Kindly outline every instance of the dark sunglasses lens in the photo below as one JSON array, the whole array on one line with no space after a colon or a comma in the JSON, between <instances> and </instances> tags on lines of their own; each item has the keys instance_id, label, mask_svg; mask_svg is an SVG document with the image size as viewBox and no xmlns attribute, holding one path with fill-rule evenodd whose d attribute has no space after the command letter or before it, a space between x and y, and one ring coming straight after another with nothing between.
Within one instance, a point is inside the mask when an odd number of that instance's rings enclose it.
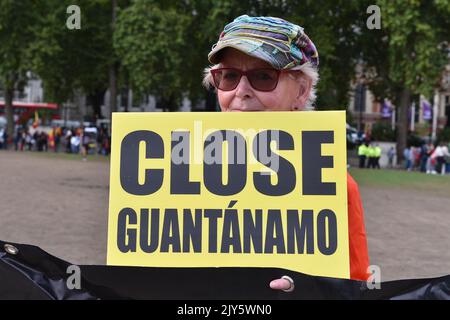
<instances>
[{"instance_id":1,"label":"dark sunglasses lens","mask_svg":"<svg viewBox=\"0 0 450 320\"><path fill-rule=\"evenodd\" d=\"M229 69L231 70L221 70L214 73L214 81L216 85L217 88L224 91L229 91L235 89L238 84L240 80L241 75L239 71L237 70L233 70Z\"/></svg>"},{"instance_id":2,"label":"dark sunglasses lens","mask_svg":"<svg viewBox=\"0 0 450 320\"><path fill-rule=\"evenodd\" d=\"M261 91L271 91L275 89L277 85L278 81L278 73L276 70L266 69L262 69L258 70L253 70L248 73L248 78L250 82L254 89Z\"/></svg>"}]
</instances>

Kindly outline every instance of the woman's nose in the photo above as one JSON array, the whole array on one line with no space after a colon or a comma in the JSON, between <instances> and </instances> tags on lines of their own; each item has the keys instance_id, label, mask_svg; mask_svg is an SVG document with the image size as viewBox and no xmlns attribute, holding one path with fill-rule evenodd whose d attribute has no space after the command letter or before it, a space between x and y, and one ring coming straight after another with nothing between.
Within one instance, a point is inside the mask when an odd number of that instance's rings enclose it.
<instances>
[{"instance_id":1,"label":"woman's nose","mask_svg":"<svg viewBox=\"0 0 450 320\"><path fill-rule=\"evenodd\" d=\"M250 84L248 80L247 76L243 75L240 80L237 87L236 86L236 91L235 95L242 98L247 97L252 97L253 95L253 89Z\"/></svg>"}]
</instances>

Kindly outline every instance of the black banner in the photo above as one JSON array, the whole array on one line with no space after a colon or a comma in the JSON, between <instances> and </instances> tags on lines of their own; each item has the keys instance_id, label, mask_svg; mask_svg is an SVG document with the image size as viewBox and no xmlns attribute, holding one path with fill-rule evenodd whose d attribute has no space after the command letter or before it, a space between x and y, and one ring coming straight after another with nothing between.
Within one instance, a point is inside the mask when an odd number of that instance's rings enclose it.
<instances>
[{"instance_id":1,"label":"black banner","mask_svg":"<svg viewBox=\"0 0 450 320\"><path fill-rule=\"evenodd\" d=\"M0 299L67 300L149 299L156 300L297 300L310 299L369 300L380 299L409 300L450 299L450 275L436 278L403 280L382 282L379 289L372 288L364 281L347 280L312 276L282 269L270 268L159 268L123 267L84 265L79 266L80 283L77 287L74 268L70 263L53 256L36 246L19 244L0 241ZM269 288L269 281L284 275L290 276L295 281L295 290L291 292L276 291Z\"/></svg>"}]
</instances>

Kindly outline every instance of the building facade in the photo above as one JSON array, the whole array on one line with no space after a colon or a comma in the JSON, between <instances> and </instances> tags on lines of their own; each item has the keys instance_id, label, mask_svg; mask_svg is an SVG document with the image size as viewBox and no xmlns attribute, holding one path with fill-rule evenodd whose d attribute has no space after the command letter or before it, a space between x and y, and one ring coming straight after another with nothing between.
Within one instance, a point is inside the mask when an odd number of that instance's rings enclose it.
<instances>
[{"instance_id":1,"label":"building facade","mask_svg":"<svg viewBox=\"0 0 450 320\"><path fill-rule=\"evenodd\" d=\"M431 135L435 135L438 131L450 126L450 63L444 70L441 78L440 85L435 91L433 97L427 97L421 96L419 101L412 103L410 108L408 117L409 121L409 131L416 132L421 128L429 127ZM395 106L389 100L377 101L371 91L364 85L360 83L353 83L352 87L348 110L359 130L370 135L371 130L374 124L382 121L390 124L393 129L395 128L396 118ZM437 117L433 116L437 114Z\"/></svg>"}]
</instances>

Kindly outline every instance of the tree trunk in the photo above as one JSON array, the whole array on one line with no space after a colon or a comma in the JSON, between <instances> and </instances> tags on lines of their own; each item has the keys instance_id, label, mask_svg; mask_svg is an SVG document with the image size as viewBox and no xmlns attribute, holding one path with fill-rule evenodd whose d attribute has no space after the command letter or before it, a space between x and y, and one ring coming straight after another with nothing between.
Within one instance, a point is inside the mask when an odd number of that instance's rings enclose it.
<instances>
[{"instance_id":1,"label":"tree trunk","mask_svg":"<svg viewBox=\"0 0 450 320\"><path fill-rule=\"evenodd\" d=\"M117 73L118 65L116 61L115 61L111 63L109 73L109 80L110 102L110 110L111 114L110 116L110 120L112 120L112 113L117 111ZM116 0L112 0L112 19L111 21L112 35L113 37L115 27L116 17L117 2Z\"/></svg>"},{"instance_id":2,"label":"tree trunk","mask_svg":"<svg viewBox=\"0 0 450 320\"><path fill-rule=\"evenodd\" d=\"M103 89L99 89L89 95L90 100L93 108L95 120L102 119L103 119L103 116L101 112L101 106L102 106L104 102L104 98L105 90Z\"/></svg>"},{"instance_id":3,"label":"tree trunk","mask_svg":"<svg viewBox=\"0 0 450 320\"><path fill-rule=\"evenodd\" d=\"M111 113L113 112L117 112L117 68L115 62L114 64L110 66L109 79L110 102L110 109Z\"/></svg>"},{"instance_id":4,"label":"tree trunk","mask_svg":"<svg viewBox=\"0 0 450 320\"><path fill-rule=\"evenodd\" d=\"M178 111L179 107L180 107L177 100L174 95L170 95L168 99L168 106L169 110L167 111L171 112Z\"/></svg>"},{"instance_id":5,"label":"tree trunk","mask_svg":"<svg viewBox=\"0 0 450 320\"><path fill-rule=\"evenodd\" d=\"M397 148L397 155L398 163L399 165L404 158L403 153L407 145L408 125L408 111L410 106L411 98L411 92L407 88L403 88L398 97L397 102L398 100L397 107L397 132L396 136Z\"/></svg>"},{"instance_id":6,"label":"tree trunk","mask_svg":"<svg viewBox=\"0 0 450 320\"><path fill-rule=\"evenodd\" d=\"M14 89L14 85L8 85L6 86L5 87L5 110L7 122L7 141L5 141L6 145L10 144L8 142L13 140L15 125L14 121L13 104Z\"/></svg>"}]
</instances>

